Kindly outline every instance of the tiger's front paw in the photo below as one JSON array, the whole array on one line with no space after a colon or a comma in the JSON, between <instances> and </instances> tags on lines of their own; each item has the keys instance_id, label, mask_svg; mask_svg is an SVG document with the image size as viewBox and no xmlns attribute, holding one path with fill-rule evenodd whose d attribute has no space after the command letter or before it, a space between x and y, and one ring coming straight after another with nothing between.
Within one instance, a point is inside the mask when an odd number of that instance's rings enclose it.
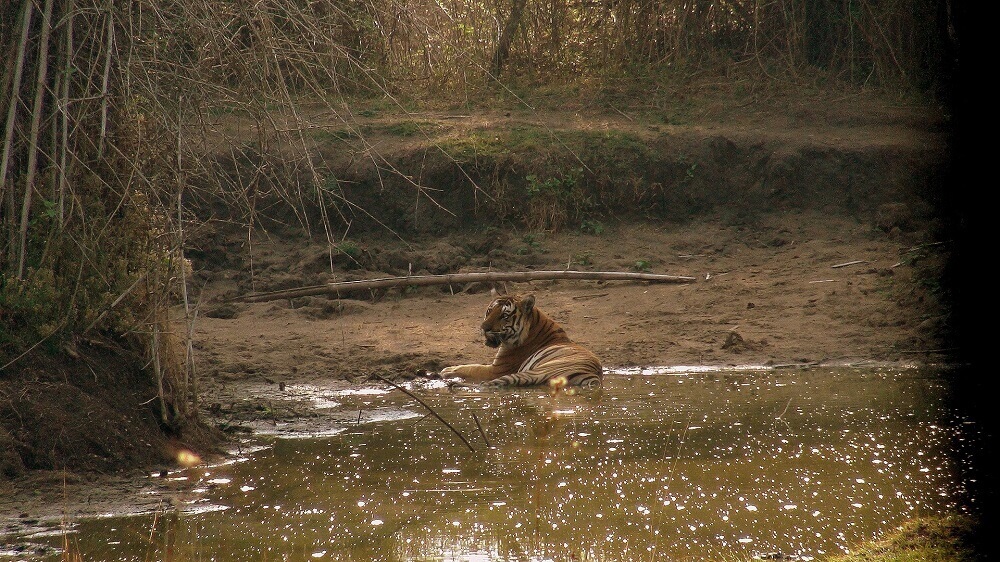
<instances>
[{"instance_id":1,"label":"tiger's front paw","mask_svg":"<svg viewBox=\"0 0 1000 562\"><path fill-rule=\"evenodd\" d=\"M490 389L495 389L504 388L510 384L502 377L498 378L482 382L480 385L481 388Z\"/></svg>"},{"instance_id":2,"label":"tiger's front paw","mask_svg":"<svg viewBox=\"0 0 1000 562\"><path fill-rule=\"evenodd\" d=\"M442 378L461 378L471 382L477 382L492 378L492 369L490 365L466 364L446 367L440 371Z\"/></svg>"}]
</instances>

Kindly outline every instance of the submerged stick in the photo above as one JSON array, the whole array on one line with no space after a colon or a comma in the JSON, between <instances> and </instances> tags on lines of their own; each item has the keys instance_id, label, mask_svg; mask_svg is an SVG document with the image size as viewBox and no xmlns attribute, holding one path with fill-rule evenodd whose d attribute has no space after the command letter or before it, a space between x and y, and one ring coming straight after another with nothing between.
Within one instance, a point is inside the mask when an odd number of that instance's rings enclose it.
<instances>
[{"instance_id":1,"label":"submerged stick","mask_svg":"<svg viewBox=\"0 0 1000 562\"><path fill-rule=\"evenodd\" d=\"M432 408L417 396L405 388L377 374L373 374L374 377L396 388L415 400L423 406L436 418L458 436L471 452L477 452L474 448L462 434L443 418Z\"/></svg>"},{"instance_id":2,"label":"submerged stick","mask_svg":"<svg viewBox=\"0 0 1000 562\"><path fill-rule=\"evenodd\" d=\"M488 448L493 448L487 437L481 425L477 415L473 410L471 413L473 418L482 437L485 443Z\"/></svg>"},{"instance_id":3,"label":"submerged stick","mask_svg":"<svg viewBox=\"0 0 1000 562\"><path fill-rule=\"evenodd\" d=\"M686 283L696 281L695 277L645 273L605 271L600 272L564 270L560 271L488 272L446 274L442 275L423 275L381 278L366 280L333 282L322 285L249 294L227 299L227 301L260 302L314 295L330 294L339 295L356 291L405 286L422 286L481 281L493 282L502 281L517 281L522 282L538 280L567 279L600 280L634 280L664 283Z\"/></svg>"}]
</instances>

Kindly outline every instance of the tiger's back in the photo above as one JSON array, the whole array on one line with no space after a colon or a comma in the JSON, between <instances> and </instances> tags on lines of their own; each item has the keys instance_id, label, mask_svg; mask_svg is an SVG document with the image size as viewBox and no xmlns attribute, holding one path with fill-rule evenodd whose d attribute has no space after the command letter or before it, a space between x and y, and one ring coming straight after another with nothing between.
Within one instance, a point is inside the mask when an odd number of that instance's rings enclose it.
<instances>
[{"instance_id":1,"label":"tiger's back","mask_svg":"<svg viewBox=\"0 0 1000 562\"><path fill-rule=\"evenodd\" d=\"M601 385L603 368L597 356L585 347L572 341L561 326L535 306L534 294L522 296L505 296L495 299L488 307L481 327L488 346L499 348L492 365L462 365L444 368L442 375L453 375L479 382L488 387L540 385L594 387Z\"/></svg>"}]
</instances>

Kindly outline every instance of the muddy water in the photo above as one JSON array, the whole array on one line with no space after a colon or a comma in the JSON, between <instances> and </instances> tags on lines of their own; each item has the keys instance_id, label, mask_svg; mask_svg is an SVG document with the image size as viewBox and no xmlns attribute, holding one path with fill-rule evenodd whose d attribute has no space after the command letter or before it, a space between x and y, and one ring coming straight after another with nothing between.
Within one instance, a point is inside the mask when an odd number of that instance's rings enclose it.
<instances>
[{"instance_id":1,"label":"muddy water","mask_svg":"<svg viewBox=\"0 0 1000 562\"><path fill-rule=\"evenodd\" d=\"M874 539L911 517L949 512L964 502L960 472L963 446L975 429L947 405L947 386L939 372L911 369L720 370L682 368L624 372L610 375L600 393L554 395L543 389L502 392L451 391L440 385L408 387L457 429L468 445L412 398L383 384L362 391L290 386L285 390L313 401L315 417L304 425L272 426L263 448L245 453L241 461L170 474L196 484L195 495L176 499L174 508L145 516L79 521L68 540L86 562L109 561L506 560L726 560L784 556L800 560L847 551L860 541ZM50 545L63 546L63 538L49 537Z\"/></svg>"}]
</instances>

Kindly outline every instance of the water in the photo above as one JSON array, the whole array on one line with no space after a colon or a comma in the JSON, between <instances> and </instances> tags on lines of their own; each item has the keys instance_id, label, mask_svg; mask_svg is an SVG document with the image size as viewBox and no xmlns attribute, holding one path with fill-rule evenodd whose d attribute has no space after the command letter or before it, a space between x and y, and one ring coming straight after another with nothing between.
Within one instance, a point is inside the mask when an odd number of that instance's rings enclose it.
<instances>
[{"instance_id":1,"label":"water","mask_svg":"<svg viewBox=\"0 0 1000 562\"><path fill-rule=\"evenodd\" d=\"M462 434L474 451L411 397L382 384L358 393L290 385L286 391L310 396L318 408L310 426L272 426L264 447L236 462L169 475L197 483L195 493L178 501L175 508L144 516L100 518L78 522L70 536L71 550L85 561L181 561L446 560L450 561L537 560L742 560L780 556L800 560L846 552L860 542L875 539L910 518L953 512L968 500L961 478L964 446L975 441L975 427L949 406L948 387L940 371L915 369L705 370L676 368L611 374L599 393L551 394L546 388L497 392L451 391L439 385L409 387ZM34 538L61 548L62 537Z\"/></svg>"}]
</instances>

